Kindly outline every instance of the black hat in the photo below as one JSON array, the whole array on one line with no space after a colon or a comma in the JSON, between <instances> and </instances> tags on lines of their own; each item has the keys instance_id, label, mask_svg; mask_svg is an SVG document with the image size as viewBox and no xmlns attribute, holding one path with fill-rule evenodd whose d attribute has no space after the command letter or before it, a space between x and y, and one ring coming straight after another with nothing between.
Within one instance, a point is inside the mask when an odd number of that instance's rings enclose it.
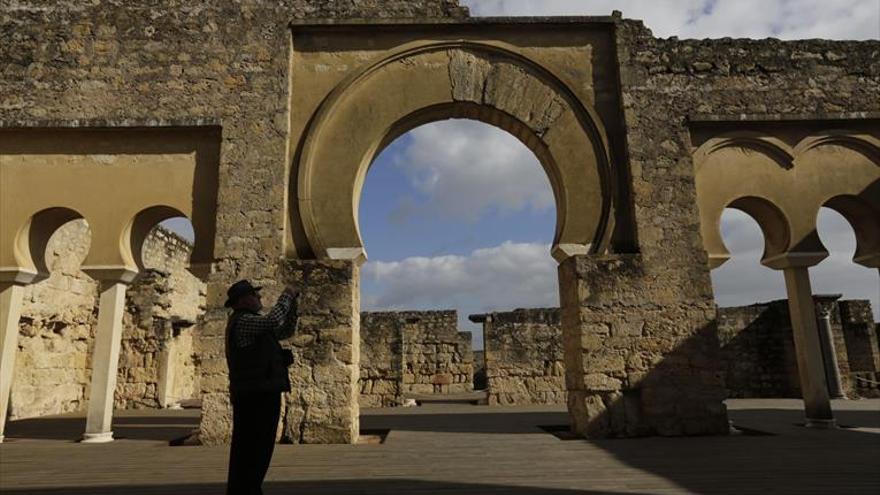
<instances>
[{"instance_id":1,"label":"black hat","mask_svg":"<svg viewBox=\"0 0 880 495\"><path fill-rule=\"evenodd\" d=\"M263 287L255 287L247 280L242 280L231 285L227 292L227 296L228 298L224 305L227 308L235 304L241 297L258 292Z\"/></svg>"}]
</instances>

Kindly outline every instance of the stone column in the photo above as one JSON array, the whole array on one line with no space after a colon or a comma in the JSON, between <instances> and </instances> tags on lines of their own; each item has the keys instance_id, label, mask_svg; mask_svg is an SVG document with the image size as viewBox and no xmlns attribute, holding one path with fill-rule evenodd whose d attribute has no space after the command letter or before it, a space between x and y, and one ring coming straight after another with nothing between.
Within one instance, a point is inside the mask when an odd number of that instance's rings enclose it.
<instances>
[{"instance_id":1,"label":"stone column","mask_svg":"<svg viewBox=\"0 0 880 495\"><path fill-rule=\"evenodd\" d=\"M828 390L830 397L835 399L846 398L843 393L843 389L837 355L834 344L834 340L831 323L831 310L827 307L822 307L820 312L819 321L819 334L825 368L826 378L828 385Z\"/></svg>"},{"instance_id":2,"label":"stone column","mask_svg":"<svg viewBox=\"0 0 880 495\"><path fill-rule=\"evenodd\" d=\"M0 286L0 444L3 441L15 360L18 348L17 343L19 331L19 322L24 288L21 284L3 283Z\"/></svg>"},{"instance_id":3,"label":"stone column","mask_svg":"<svg viewBox=\"0 0 880 495\"><path fill-rule=\"evenodd\" d=\"M806 426L816 428L833 428L835 424L831 408L825 374L814 303L808 269L804 266L791 266L783 269L788 297L790 315L802 392L805 408Z\"/></svg>"},{"instance_id":4,"label":"stone column","mask_svg":"<svg viewBox=\"0 0 880 495\"><path fill-rule=\"evenodd\" d=\"M160 345L160 351L158 355L159 364L158 367L159 374L157 388L157 399L160 407L167 408L175 406L173 395L175 372L176 374L175 365L176 364L175 355L176 350L175 342L172 336L166 335Z\"/></svg>"},{"instance_id":5,"label":"stone column","mask_svg":"<svg viewBox=\"0 0 880 495\"><path fill-rule=\"evenodd\" d=\"M113 441L113 437L111 428L114 398L123 325L122 321L125 308L125 295L127 283L121 280L102 280L101 285L97 330L92 362L92 372L86 429L82 439L83 443L101 443Z\"/></svg>"}]
</instances>

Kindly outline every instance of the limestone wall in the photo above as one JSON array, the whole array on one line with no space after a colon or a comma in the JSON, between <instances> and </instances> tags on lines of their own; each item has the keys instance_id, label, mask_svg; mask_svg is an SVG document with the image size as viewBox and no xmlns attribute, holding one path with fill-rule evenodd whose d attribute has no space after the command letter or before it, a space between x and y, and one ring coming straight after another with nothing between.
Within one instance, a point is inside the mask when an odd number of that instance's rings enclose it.
<instances>
[{"instance_id":1,"label":"limestone wall","mask_svg":"<svg viewBox=\"0 0 880 495\"><path fill-rule=\"evenodd\" d=\"M279 279L303 289L298 304L298 321L295 333L284 345L295 352L295 360L289 371L293 391L285 396L282 435L283 441L293 443L353 443L357 441L359 430L358 384L360 352L360 293L358 265L351 261L290 261L281 266ZM201 439L211 444L219 440L211 435L227 435L226 424L216 430L205 427L217 427L215 423L203 424Z\"/></svg>"},{"instance_id":2,"label":"limestone wall","mask_svg":"<svg viewBox=\"0 0 880 495\"><path fill-rule=\"evenodd\" d=\"M484 344L485 348L488 400L490 405L539 404L566 404L565 371L560 312L558 308L540 308L536 309L518 309L514 311L479 315L484 321Z\"/></svg>"},{"instance_id":3,"label":"limestone wall","mask_svg":"<svg viewBox=\"0 0 880 495\"><path fill-rule=\"evenodd\" d=\"M473 377L474 361L470 332L458 332L457 312L451 311L438 311L365 312L361 314L361 332L360 399L362 407L385 407L399 405L406 394L460 393L473 391Z\"/></svg>"},{"instance_id":4,"label":"limestone wall","mask_svg":"<svg viewBox=\"0 0 880 495\"><path fill-rule=\"evenodd\" d=\"M865 300L851 300L838 302L840 322L842 326L847 355L851 372L880 372L880 347L870 302Z\"/></svg>"},{"instance_id":5,"label":"limestone wall","mask_svg":"<svg viewBox=\"0 0 880 495\"><path fill-rule=\"evenodd\" d=\"M459 332L457 312L453 310L444 311L408 311L399 313L405 324L403 328L403 359L402 392L418 394L469 392L473 390L473 361L472 340L470 332Z\"/></svg>"},{"instance_id":6,"label":"limestone wall","mask_svg":"<svg viewBox=\"0 0 880 495\"><path fill-rule=\"evenodd\" d=\"M125 409L152 408L173 406L182 400L198 397L198 375L193 345L196 320L191 320L173 312L182 307L177 299L184 300L193 293L187 294L173 288L175 276L156 270L149 270L130 286L126 295L126 312L123 317L124 326L114 401L114 408ZM203 307L203 302L185 310L189 315ZM200 291L196 288L194 294L198 297Z\"/></svg>"},{"instance_id":7,"label":"limestone wall","mask_svg":"<svg viewBox=\"0 0 880 495\"><path fill-rule=\"evenodd\" d=\"M361 334L360 393L360 407L391 407L401 404L403 384L403 327L405 323L396 312L361 312Z\"/></svg>"},{"instance_id":8,"label":"limestone wall","mask_svg":"<svg viewBox=\"0 0 880 495\"><path fill-rule=\"evenodd\" d=\"M90 232L84 221L74 221L63 226L52 236L47 249L51 277L25 289L17 356L10 402L10 418L21 418L83 410L87 405L90 377L91 355L97 321L97 283L78 269L88 250ZM197 396L197 374L193 352L193 327L199 314L204 311L205 285L185 270L190 245L172 233L157 228L148 238L144 247L144 260L151 269L127 291L126 310L115 401L116 408L168 406L182 399Z\"/></svg>"}]
</instances>

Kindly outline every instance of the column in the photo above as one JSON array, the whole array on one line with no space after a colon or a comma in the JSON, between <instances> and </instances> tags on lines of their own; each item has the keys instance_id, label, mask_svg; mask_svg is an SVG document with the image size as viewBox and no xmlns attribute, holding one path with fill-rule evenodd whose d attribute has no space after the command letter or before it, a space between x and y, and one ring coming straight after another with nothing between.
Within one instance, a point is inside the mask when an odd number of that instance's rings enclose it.
<instances>
[{"instance_id":1,"label":"column","mask_svg":"<svg viewBox=\"0 0 880 495\"><path fill-rule=\"evenodd\" d=\"M846 398L844 394L841 379L837 354L835 350L833 333L831 323L831 313L830 309L826 307L822 307L820 311L819 324L819 335L823 353L825 368L826 379L828 384L828 392L831 398L837 399Z\"/></svg>"},{"instance_id":2,"label":"column","mask_svg":"<svg viewBox=\"0 0 880 495\"><path fill-rule=\"evenodd\" d=\"M791 322L802 392L805 408L806 426L817 428L833 428L835 424L829 398L816 319L808 268L804 266L792 266L783 269L788 297Z\"/></svg>"},{"instance_id":3,"label":"column","mask_svg":"<svg viewBox=\"0 0 880 495\"><path fill-rule=\"evenodd\" d=\"M127 283L119 280L101 281L101 291L99 305L98 324L92 363L92 372L86 429L81 442L88 443L101 443L113 441L111 426L114 398L123 325L123 316Z\"/></svg>"},{"instance_id":4,"label":"column","mask_svg":"<svg viewBox=\"0 0 880 495\"><path fill-rule=\"evenodd\" d=\"M19 284L9 283L2 283L0 287L0 444L3 441L14 367L15 358L17 353L17 343L19 331L19 324L24 286Z\"/></svg>"}]
</instances>

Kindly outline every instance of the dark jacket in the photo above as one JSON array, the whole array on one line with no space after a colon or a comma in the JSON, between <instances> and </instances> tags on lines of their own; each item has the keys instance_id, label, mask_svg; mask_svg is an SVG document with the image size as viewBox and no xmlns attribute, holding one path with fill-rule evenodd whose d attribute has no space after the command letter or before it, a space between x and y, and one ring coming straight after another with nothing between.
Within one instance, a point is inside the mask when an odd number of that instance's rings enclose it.
<instances>
[{"instance_id":1,"label":"dark jacket","mask_svg":"<svg viewBox=\"0 0 880 495\"><path fill-rule=\"evenodd\" d=\"M226 333L226 357L229 370L230 386L230 391L233 395L250 392L283 392L290 391L291 387L287 369L289 362L285 363L285 353L290 352L284 350L273 333L267 332L261 335L250 345L242 347L234 344L235 338L236 324L241 316L248 313L257 314L246 310L237 310L229 318Z\"/></svg>"}]
</instances>

